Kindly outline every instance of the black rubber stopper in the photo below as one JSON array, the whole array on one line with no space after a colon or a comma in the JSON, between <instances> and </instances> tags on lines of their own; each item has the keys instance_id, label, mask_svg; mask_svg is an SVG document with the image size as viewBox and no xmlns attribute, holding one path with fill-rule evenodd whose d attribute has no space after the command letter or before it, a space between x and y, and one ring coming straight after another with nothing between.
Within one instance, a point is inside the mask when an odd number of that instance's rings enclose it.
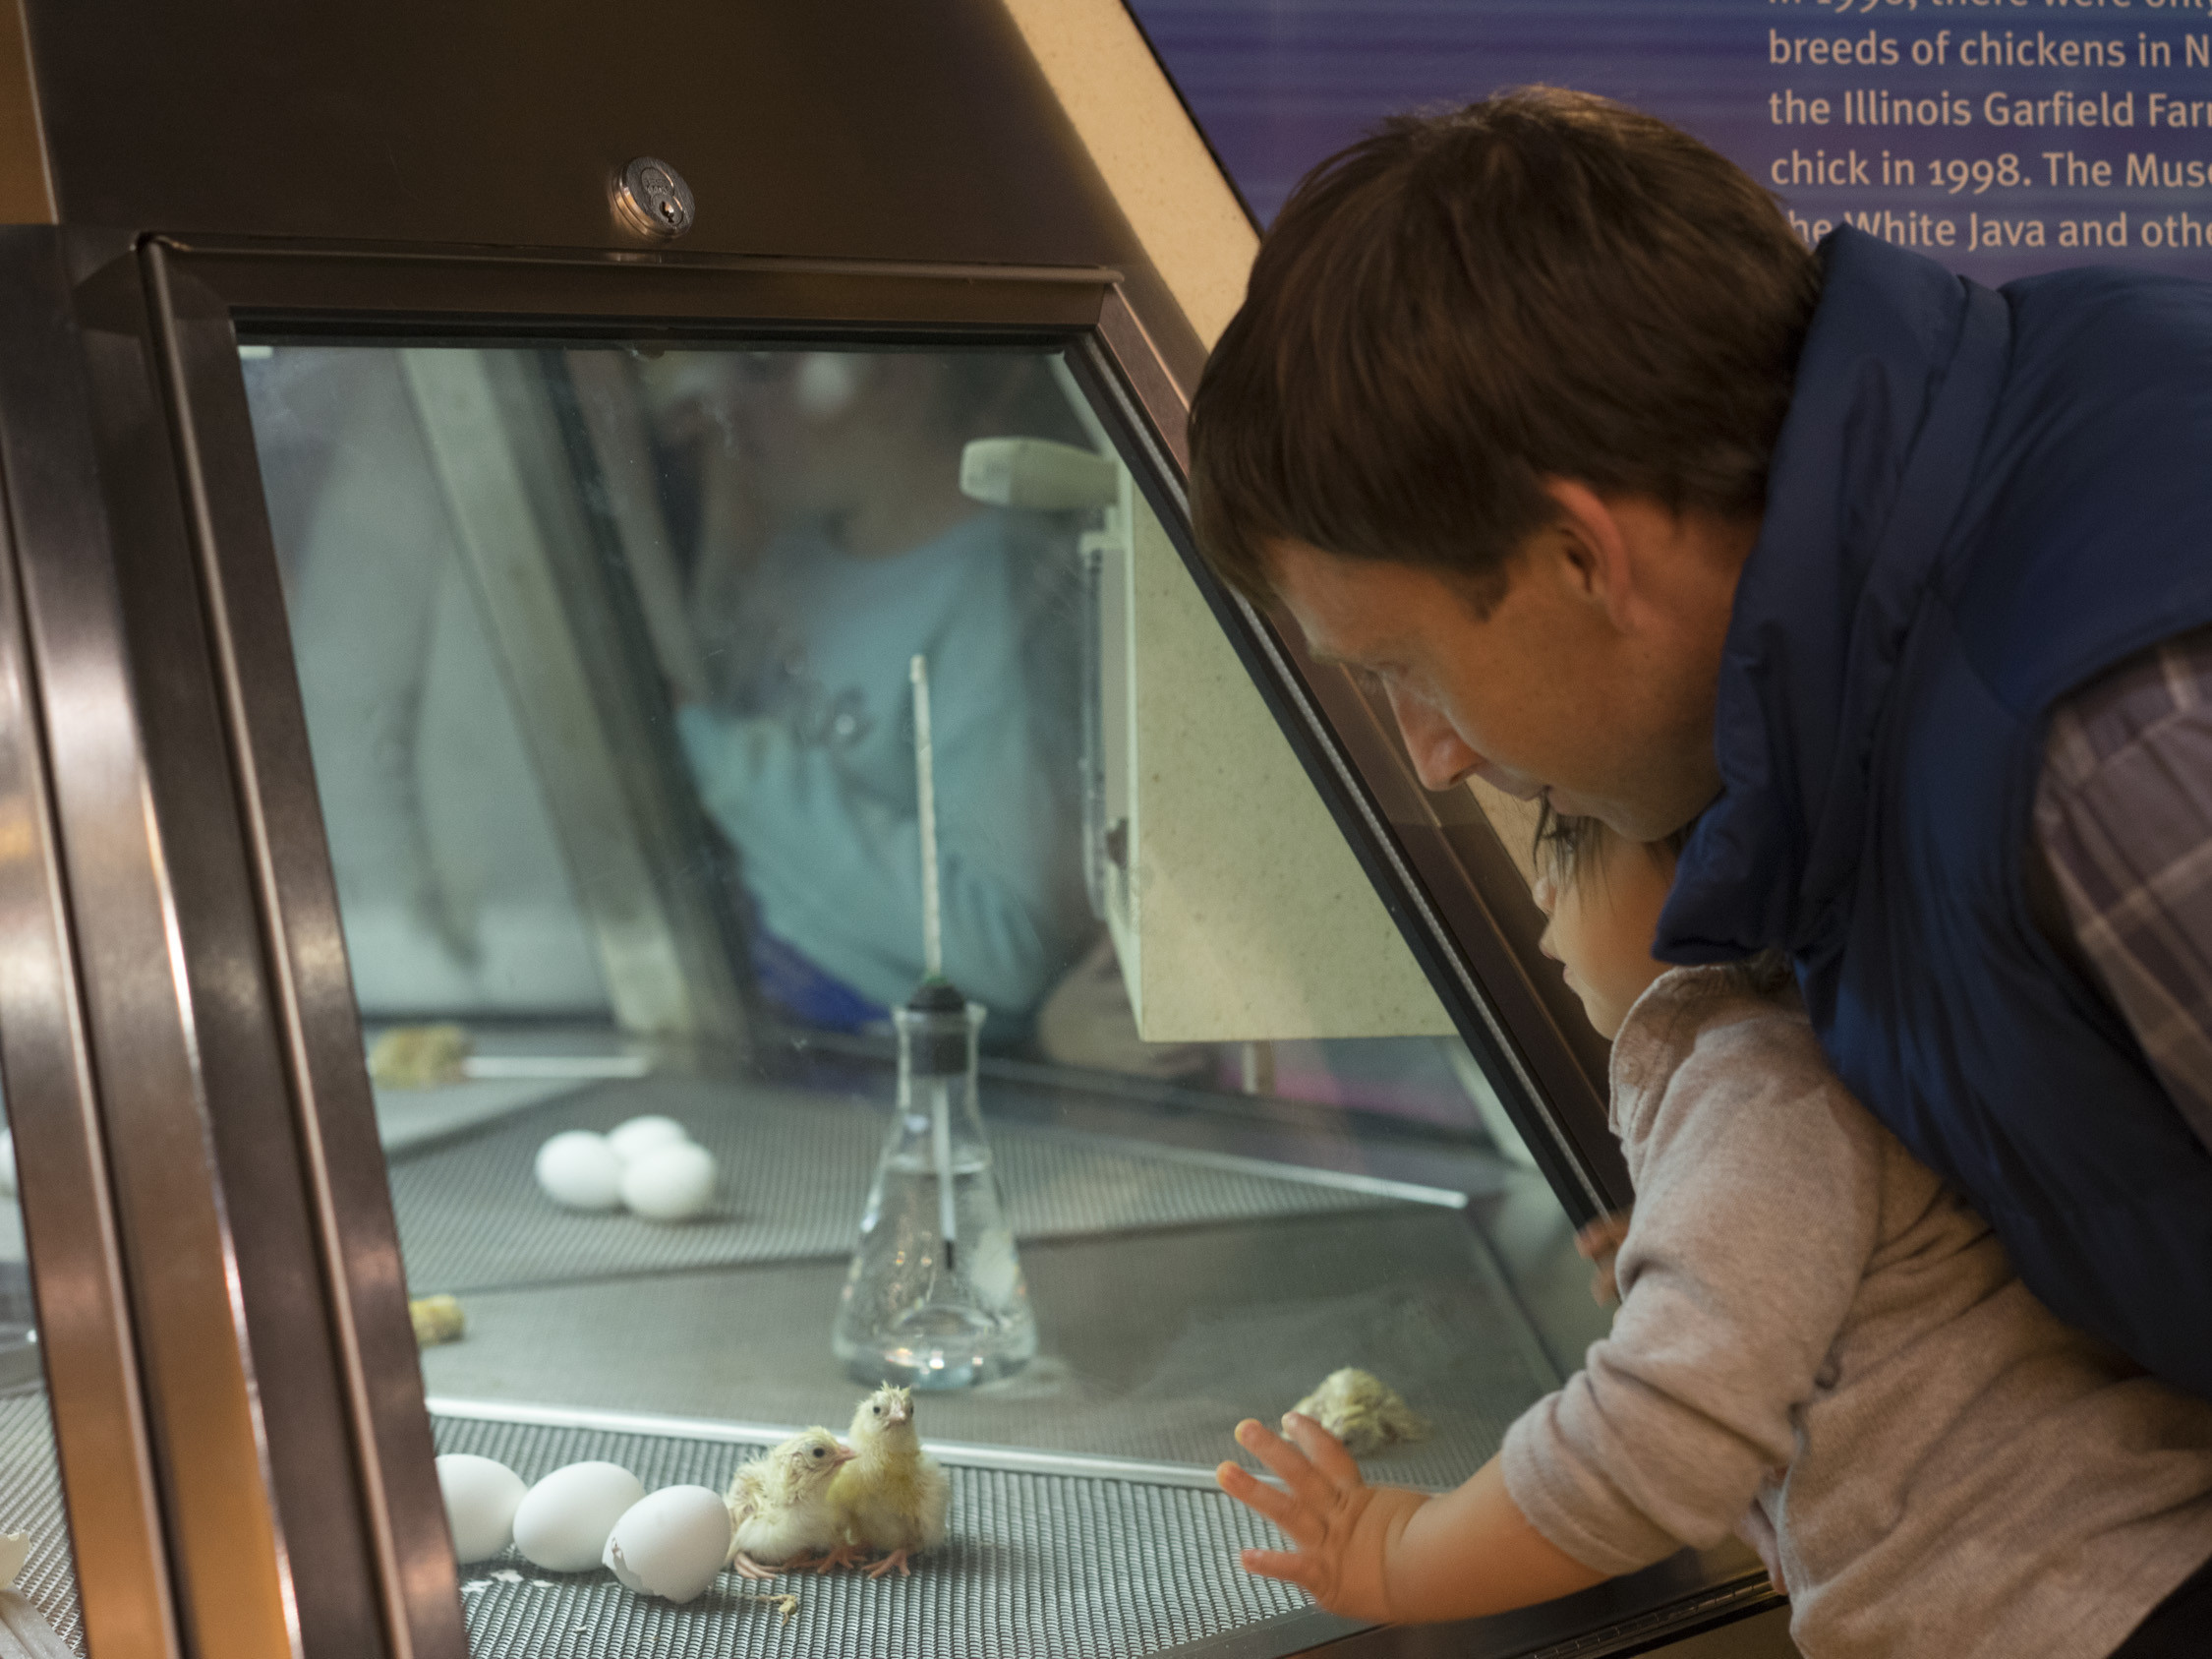
<instances>
[{"instance_id":1,"label":"black rubber stopper","mask_svg":"<svg viewBox=\"0 0 2212 1659\"><path fill-rule=\"evenodd\" d=\"M966 997L943 977L924 978L907 1004L908 1011L947 1020L960 1018L959 1026L916 1035L911 1040L911 1063L915 1074L939 1077L964 1075L967 1063L967 1039L964 1016Z\"/></svg>"}]
</instances>

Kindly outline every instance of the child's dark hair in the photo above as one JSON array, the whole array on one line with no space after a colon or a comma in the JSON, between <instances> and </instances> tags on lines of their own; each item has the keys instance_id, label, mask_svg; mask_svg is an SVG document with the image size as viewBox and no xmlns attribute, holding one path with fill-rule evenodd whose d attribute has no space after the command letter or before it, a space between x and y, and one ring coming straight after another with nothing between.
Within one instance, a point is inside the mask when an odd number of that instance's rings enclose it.
<instances>
[{"instance_id":1,"label":"child's dark hair","mask_svg":"<svg viewBox=\"0 0 2212 1659\"><path fill-rule=\"evenodd\" d=\"M1599 818L1559 814L1546 798L1542 803L1534 836L1533 857L1540 873L1548 874L1561 886L1586 877L1591 866L1585 856L1601 838L1612 834ZM1659 840L1644 844L1646 852L1664 867L1670 868L1689 837L1694 821Z\"/></svg>"},{"instance_id":2,"label":"child's dark hair","mask_svg":"<svg viewBox=\"0 0 2212 1659\"><path fill-rule=\"evenodd\" d=\"M1587 879L1594 862L1586 856L1614 833L1598 818L1558 814L1547 800L1543 802L1534 838L1533 855L1539 873L1548 875L1562 887ZM1741 962L1727 965L1748 992L1769 996L1793 979L1793 973L1785 953L1771 948ZM1641 844L1645 853L1669 872L1695 826L1695 820L1659 840Z\"/></svg>"}]
</instances>

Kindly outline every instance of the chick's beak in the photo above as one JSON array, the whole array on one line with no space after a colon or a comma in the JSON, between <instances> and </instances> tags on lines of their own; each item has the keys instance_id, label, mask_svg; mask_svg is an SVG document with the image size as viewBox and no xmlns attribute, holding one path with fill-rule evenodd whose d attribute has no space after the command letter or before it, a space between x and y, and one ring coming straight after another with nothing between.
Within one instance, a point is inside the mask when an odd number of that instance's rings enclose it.
<instances>
[{"instance_id":1,"label":"chick's beak","mask_svg":"<svg viewBox=\"0 0 2212 1659\"><path fill-rule=\"evenodd\" d=\"M833 1454L831 1466L834 1468L856 1458L858 1454L856 1451L849 1447L841 1444Z\"/></svg>"}]
</instances>

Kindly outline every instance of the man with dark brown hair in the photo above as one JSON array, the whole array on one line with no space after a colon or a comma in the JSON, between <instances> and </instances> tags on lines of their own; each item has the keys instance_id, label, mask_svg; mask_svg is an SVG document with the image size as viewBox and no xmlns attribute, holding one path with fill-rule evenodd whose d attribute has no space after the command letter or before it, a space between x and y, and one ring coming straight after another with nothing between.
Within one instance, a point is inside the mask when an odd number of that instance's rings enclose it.
<instances>
[{"instance_id":1,"label":"man with dark brown hair","mask_svg":"<svg viewBox=\"0 0 2212 1659\"><path fill-rule=\"evenodd\" d=\"M1309 177L1263 241L1246 304L1217 346L1192 412L1193 503L1200 550L1229 582L1287 611L1317 656L1366 671L1388 697L1423 781L1441 790L1474 776L1649 842L1696 821L1657 936L1658 956L1689 964L1786 950L1829 1059L1879 1118L1986 1215L2044 1302L2176 1385L2212 1397L2212 648L2211 285L2113 270L2066 271L1988 290L1853 230L1805 252L1771 199L1722 157L1661 123L1598 98L1539 89L1386 128Z\"/></svg>"}]
</instances>

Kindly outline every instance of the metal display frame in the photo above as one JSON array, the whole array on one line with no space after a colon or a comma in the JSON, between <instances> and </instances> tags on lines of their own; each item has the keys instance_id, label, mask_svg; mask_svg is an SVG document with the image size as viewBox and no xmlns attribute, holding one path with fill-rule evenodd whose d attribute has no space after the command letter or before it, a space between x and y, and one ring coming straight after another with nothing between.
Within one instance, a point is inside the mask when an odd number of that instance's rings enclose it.
<instances>
[{"instance_id":1,"label":"metal display frame","mask_svg":"<svg viewBox=\"0 0 2212 1659\"><path fill-rule=\"evenodd\" d=\"M94 1073L93 1007L119 968L110 951L117 909L150 897L143 885L126 896L108 885L134 859L129 719L97 621L113 604L98 567L45 572L32 590L16 556L26 542L95 543L105 535L95 493L81 488L90 427L77 364L67 349L66 297L44 233L0 230L0 409L42 408L46 418L32 427L0 416L0 470L6 477L4 546L0 546L0 1058L39 1316L39 1332L87 1636L96 1651L170 1657L185 1652L165 1545L154 1432L141 1379L141 1337L125 1279L124 1194L111 1188L111 1139L133 1134L126 1114L105 1112ZM125 763L57 789L48 776L49 754L101 748ZM65 849L63 823L121 814L103 843L81 837Z\"/></svg>"},{"instance_id":2,"label":"metal display frame","mask_svg":"<svg viewBox=\"0 0 2212 1659\"><path fill-rule=\"evenodd\" d=\"M284 1113L320 1282L246 1324L252 1353L325 1339L324 1442L352 1449L347 1479L308 1455L324 1500L313 1514L283 1501L291 1472L270 1449L270 1485L295 1579L312 1560L325 1606L300 1614L306 1651L354 1651L363 1609L373 1602L391 1653L460 1654L452 1583L391 1219L338 930L337 911L237 355L241 324L256 337L475 341L775 340L1063 347L1127 448L1165 521L1181 525L1183 380L1170 370L1110 269L897 268L705 258L626 270L611 262L314 252L160 237L102 267L85 286L121 282L125 265L144 286L144 357L156 383L115 387L138 420L166 420L205 630L170 629L161 649L197 657L230 752L231 843L254 891L229 893L228 929L255 916L264 965L253 998L267 1053L284 1075L258 1079L261 1113ZM1226 599L1193 563L1240 651L1385 900L1520 1118L1553 1187L1578 1217L1625 1198L1626 1184L1596 1149L1611 1150L1586 1057L1559 1040L1556 1021L1529 1019L1529 978L1494 922L1479 956L1451 925L1490 915L1466 870L1480 837L1436 838L1461 860L1461 889L1444 905L1430 886L1439 855L1400 840L1366 780L1403 778L1404 763L1385 730L1331 725L1326 709L1354 692L1298 655L1265 617ZM1758 1579L1715 1583L1712 1564L1682 1559L1537 1616L1527 1629L1614 1630L1593 1653L1661 1630L1752 1610L1772 1600ZM1404 1632L1366 1632L1346 1652L1399 1652ZM240 1275L249 1282L277 1266L241 1240ZM125 612L166 607L146 580L127 590ZM341 1490L356 1504L361 1527L346 1528L325 1499ZM222 1188L259 1194L268 1177L241 1167ZM1502 998L1488 986L1503 963L1514 968Z\"/></svg>"},{"instance_id":3,"label":"metal display frame","mask_svg":"<svg viewBox=\"0 0 2212 1659\"><path fill-rule=\"evenodd\" d=\"M6 353L50 364L50 379L0 407L10 492L68 498L65 507L17 521L15 549L50 736L48 752L101 1122L142 1392L179 1644L184 1653L385 1653L368 1506L359 1490L303 1172L320 1161L293 1116L216 699L137 265L127 239L19 229L4 242L8 280L43 303L9 311ZM105 1590L87 1579L83 1604L93 1642L107 1614ZM47 1305L44 1240L32 1237L34 1278ZM72 1410L67 1378L54 1377L57 1421Z\"/></svg>"}]
</instances>

